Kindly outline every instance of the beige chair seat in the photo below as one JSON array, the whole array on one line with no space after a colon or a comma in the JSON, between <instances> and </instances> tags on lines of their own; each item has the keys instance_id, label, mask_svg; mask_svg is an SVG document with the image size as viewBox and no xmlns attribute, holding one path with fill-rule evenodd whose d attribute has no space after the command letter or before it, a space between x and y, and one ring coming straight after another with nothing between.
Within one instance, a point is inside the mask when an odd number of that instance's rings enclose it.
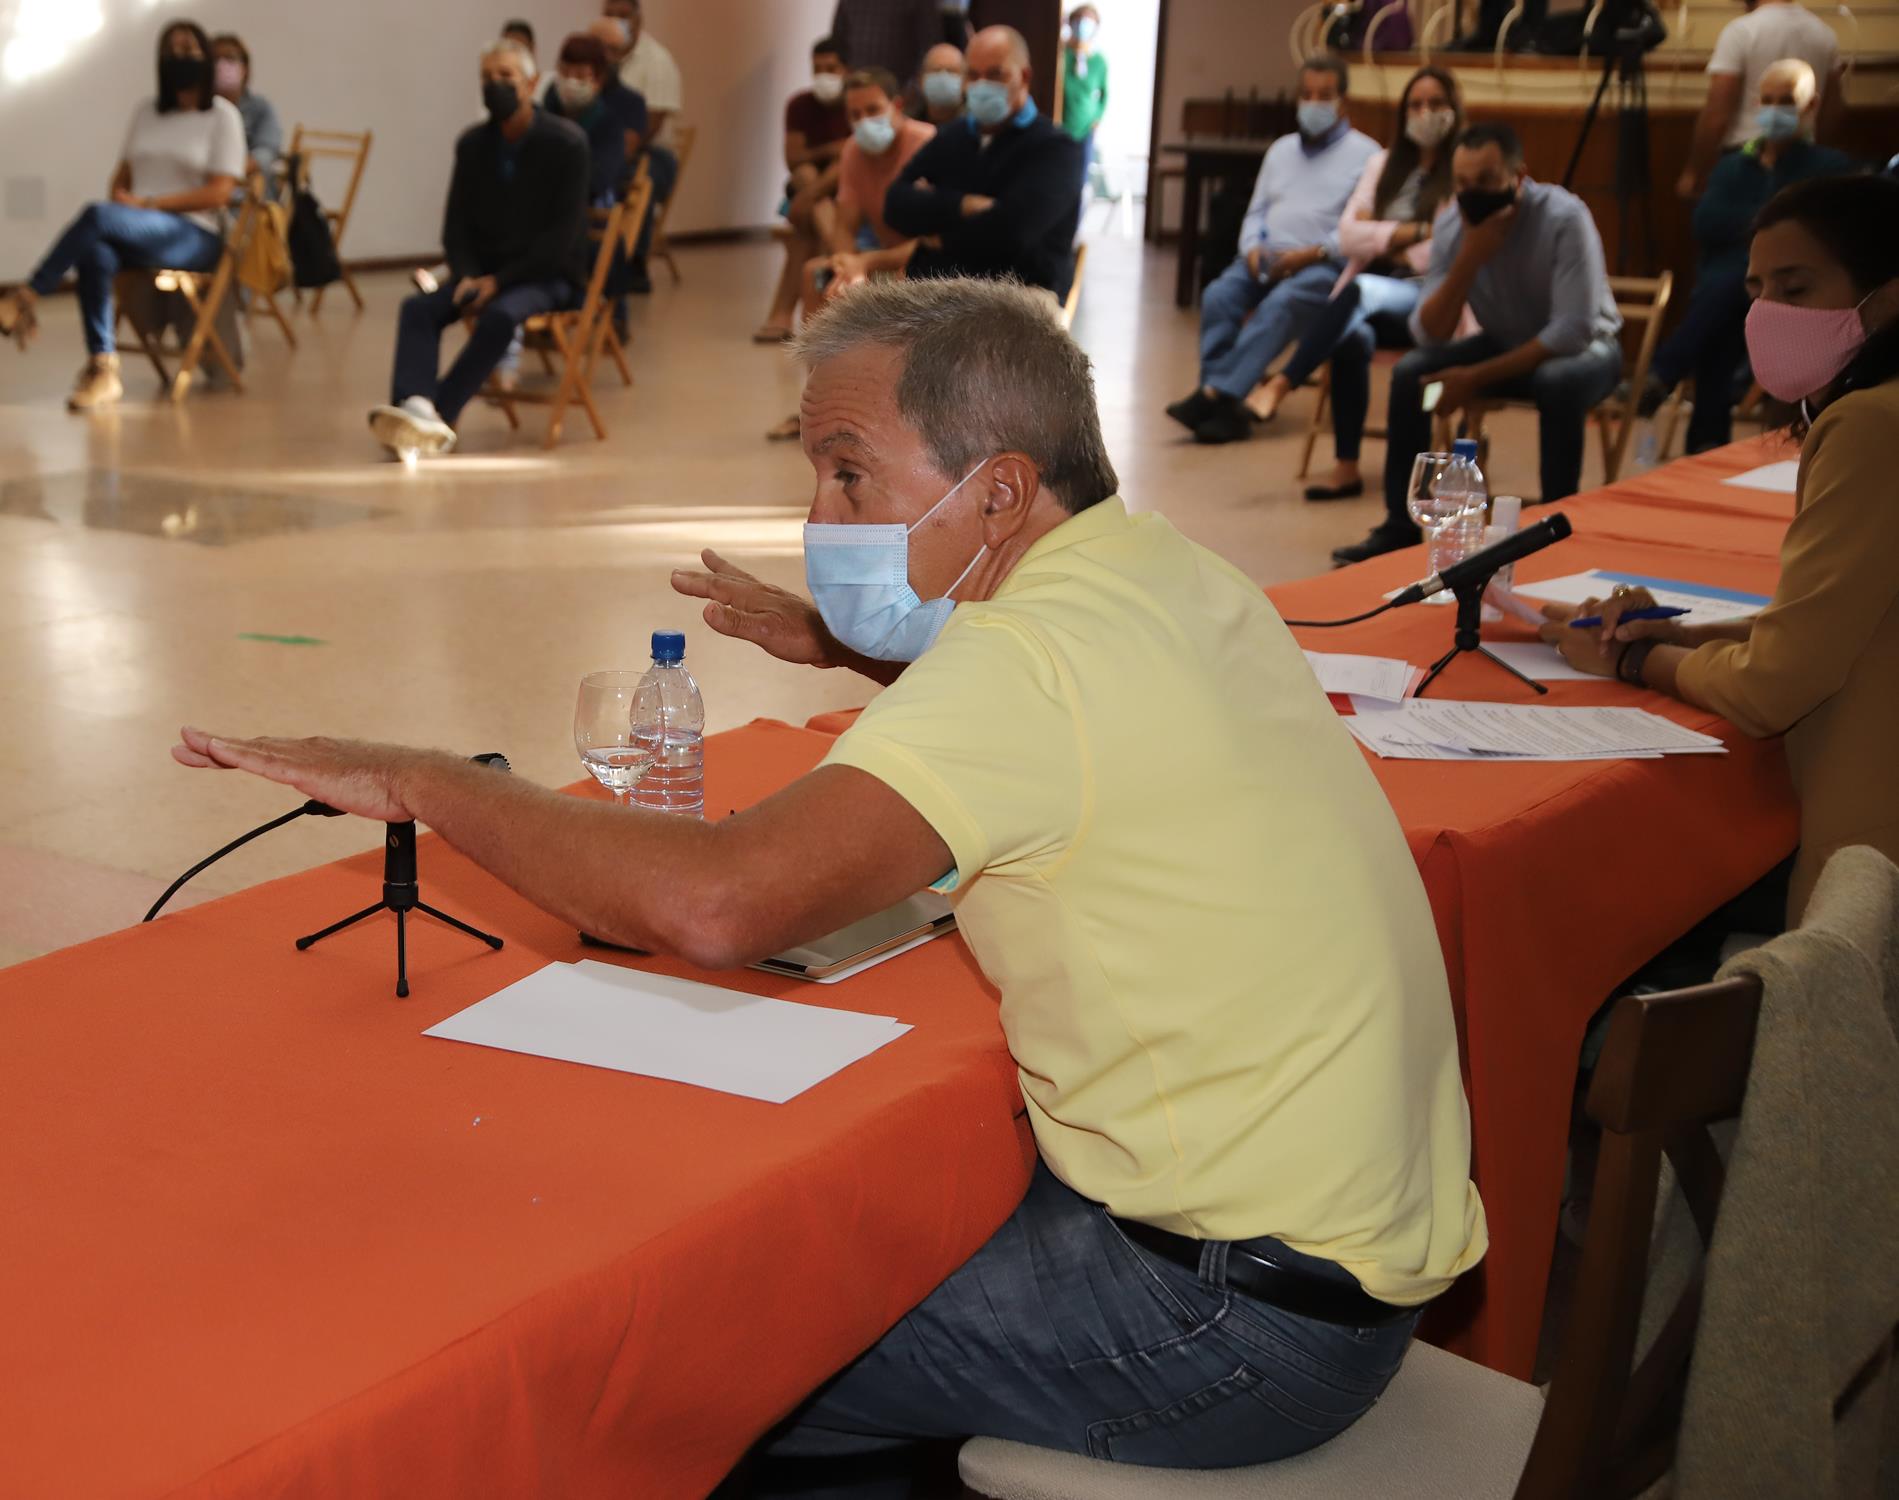
<instances>
[{"instance_id":1,"label":"beige chair seat","mask_svg":"<svg viewBox=\"0 0 1899 1500\"><path fill-rule=\"evenodd\" d=\"M1082 1456L989 1438L973 1439L962 1448L958 1464L964 1485L991 1500L1346 1500L1511 1500L1523 1471L1545 1406L1539 1389L1419 1341L1413 1343L1403 1365L1378 1403L1351 1428L1318 1448L1272 1464L1220 1470L1172 1470L1100 1462Z\"/></svg>"}]
</instances>

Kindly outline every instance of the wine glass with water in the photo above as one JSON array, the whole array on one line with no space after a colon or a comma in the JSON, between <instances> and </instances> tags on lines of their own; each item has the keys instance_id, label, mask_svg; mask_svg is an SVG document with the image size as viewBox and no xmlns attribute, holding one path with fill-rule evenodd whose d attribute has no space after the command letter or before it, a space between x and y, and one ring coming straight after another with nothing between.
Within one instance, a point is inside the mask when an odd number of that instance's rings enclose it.
<instances>
[{"instance_id":1,"label":"wine glass with water","mask_svg":"<svg viewBox=\"0 0 1899 1500\"><path fill-rule=\"evenodd\" d=\"M1473 516L1471 497L1438 494L1438 480L1453 460L1453 454L1438 452L1422 452L1415 457L1407 490L1407 509L1413 521L1420 527L1427 543L1429 573L1436 574L1462 554L1446 547L1453 538L1456 527ZM1476 509L1482 508L1480 495Z\"/></svg>"},{"instance_id":2,"label":"wine glass with water","mask_svg":"<svg viewBox=\"0 0 1899 1500\"><path fill-rule=\"evenodd\" d=\"M574 734L576 748L588 772L624 806L629 802L632 790L653 760L650 748L641 747L634 738L632 716L635 695L643 673L627 670L591 672L581 680L576 708Z\"/></svg>"}]
</instances>

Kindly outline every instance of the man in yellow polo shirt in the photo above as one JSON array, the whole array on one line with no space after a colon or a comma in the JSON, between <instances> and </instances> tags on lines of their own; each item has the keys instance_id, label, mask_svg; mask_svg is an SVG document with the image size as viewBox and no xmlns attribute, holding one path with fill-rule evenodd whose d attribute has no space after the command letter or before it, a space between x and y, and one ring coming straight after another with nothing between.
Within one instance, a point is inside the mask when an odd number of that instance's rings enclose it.
<instances>
[{"instance_id":1,"label":"man in yellow polo shirt","mask_svg":"<svg viewBox=\"0 0 1899 1500\"><path fill-rule=\"evenodd\" d=\"M1137 1463L1200 1468L1267 1461L1318 1445L1363 1415L1399 1366L1420 1306L1480 1258L1485 1245L1445 974L1421 880L1387 803L1271 605L1245 577L1153 515L1129 515L1102 443L1087 361L1038 294L992 282L869 283L836 300L806 328L802 437L817 480L805 541L810 600L764 584L707 553L708 570L675 575L714 627L798 663L851 667L888 685L814 773L721 825L562 797L435 752L333 741L226 740L186 730L179 760L248 769L363 817L421 820L550 912L593 932L716 968L744 963L868 915L930 882L952 890L963 934L994 983L1042 1159L1024 1202L988 1244L801 1410L767 1448L769 1493L832 1491L842 1477L898 1482L919 1442L986 1434Z\"/></svg>"}]
</instances>

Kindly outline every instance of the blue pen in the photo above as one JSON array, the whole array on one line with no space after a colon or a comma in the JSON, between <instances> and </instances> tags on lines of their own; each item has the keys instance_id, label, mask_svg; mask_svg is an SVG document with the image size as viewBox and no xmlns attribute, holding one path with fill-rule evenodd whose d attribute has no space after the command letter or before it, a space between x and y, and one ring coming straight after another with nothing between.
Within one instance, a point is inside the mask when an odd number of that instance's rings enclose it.
<instances>
[{"instance_id":1,"label":"blue pen","mask_svg":"<svg viewBox=\"0 0 1899 1500\"><path fill-rule=\"evenodd\" d=\"M1688 608L1656 606L1626 613L1620 617L1619 623L1625 623L1676 618L1691 613ZM1600 615L1573 619L1570 623L1571 628L1583 628L1600 627L1604 622Z\"/></svg>"}]
</instances>

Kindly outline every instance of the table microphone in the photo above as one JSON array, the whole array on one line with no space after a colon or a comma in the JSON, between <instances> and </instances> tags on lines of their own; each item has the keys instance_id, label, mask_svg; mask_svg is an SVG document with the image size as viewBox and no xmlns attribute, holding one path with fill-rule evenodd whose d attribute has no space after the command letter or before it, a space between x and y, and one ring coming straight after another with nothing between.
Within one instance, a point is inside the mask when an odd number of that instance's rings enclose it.
<instances>
[{"instance_id":1,"label":"table microphone","mask_svg":"<svg viewBox=\"0 0 1899 1500\"><path fill-rule=\"evenodd\" d=\"M1557 513L1445 567L1438 573L1399 592L1390 602L1393 608L1416 603L1443 590L1455 591L1483 584L1502 568L1570 536L1573 528L1566 515Z\"/></svg>"}]
</instances>

